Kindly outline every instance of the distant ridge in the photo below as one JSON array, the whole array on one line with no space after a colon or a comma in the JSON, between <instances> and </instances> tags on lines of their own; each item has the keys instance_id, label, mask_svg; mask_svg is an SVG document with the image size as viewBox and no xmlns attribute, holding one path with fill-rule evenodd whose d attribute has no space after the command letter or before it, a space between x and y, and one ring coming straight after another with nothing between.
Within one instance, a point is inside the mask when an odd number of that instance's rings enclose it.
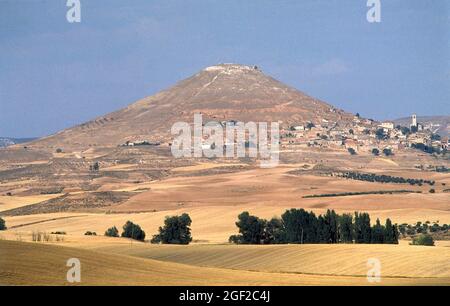
<instances>
[{"instance_id":1,"label":"distant ridge","mask_svg":"<svg viewBox=\"0 0 450 306\"><path fill-rule=\"evenodd\" d=\"M0 137L0 148L5 147L6 147L17 144L29 142L38 139L36 138L16 138L4 137Z\"/></svg>"}]
</instances>

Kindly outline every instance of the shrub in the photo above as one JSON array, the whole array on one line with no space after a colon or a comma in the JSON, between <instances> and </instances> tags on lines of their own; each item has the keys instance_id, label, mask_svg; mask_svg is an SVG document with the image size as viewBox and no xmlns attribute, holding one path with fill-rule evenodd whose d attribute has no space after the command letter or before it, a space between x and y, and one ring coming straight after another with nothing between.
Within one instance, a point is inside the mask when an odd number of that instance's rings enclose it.
<instances>
[{"instance_id":1,"label":"shrub","mask_svg":"<svg viewBox=\"0 0 450 306\"><path fill-rule=\"evenodd\" d=\"M56 153L61 153L64 151L60 148L57 148L56 151Z\"/></svg>"},{"instance_id":2,"label":"shrub","mask_svg":"<svg viewBox=\"0 0 450 306\"><path fill-rule=\"evenodd\" d=\"M98 172L100 168L100 164L97 162L96 162L92 165L90 165L90 171Z\"/></svg>"},{"instance_id":3,"label":"shrub","mask_svg":"<svg viewBox=\"0 0 450 306\"><path fill-rule=\"evenodd\" d=\"M185 213L179 216L166 217L163 227L159 227L159 234L153 236L151 243L176 244L189 244L192 240L190 225L191 225L192 221L188 214Z\"/></svg>"},{"instance_id":4,"label":"shrub","mask_svg":"<svg viewBox=\"0 0 450 306\"><path fill-rule=\"evenodd\" d=\"M84 235L92 236L96 236L97 235L96 232L87 231Z\"/></svg>"},{"instance_id":5,"label":"shrub","mask_svg":"<svg viewBox=\"0 0 450 306\"><path fill-rule=\"evenodd\" d=\"M51 232L51 234L58 235L66 235L66 232L62 231L54 231L56 232Z\"/></svg>"},{"instance_id":6,"label":"shrub","mask_svg":"<svg viewBox=\"0 0 450 306\"><path fill-rule=\"evenodd\" d=\"M127 221L123 227L123 231L121 235L122 237L135 239L136 240L142 241L144 240L146 235L139 225L135 224L130 221Z\"/></svg>"},{"instance_id":7,"label":"shrub","mask_svg":"<svg viewBox=\"0 0 450 306\"><path fill-rule=\"evenodd\" d=\"M383 148L383 153L385 156L389 156L393 155L392 150L387 148L385 148L384 150Z\"/></svg>"},{"instance_id":8,"label":"shrub","mask_svg":"<svg viewBox=\"0 0 450 306\"><path fill-rule=\"evenodd\" d=\"M110 228L105 232L105 236L112 237L119 237L119 233L117 228L114 226Z\"/></svg>"},{"instance_id":9,"label":"shrub","mask_svg":"<svg viewBox=\"0 0 450 306\"><path fill-rule=\"evenodd\" d=\"M432 236L428 234L421 234L420 236L414 237L411 244L413 245L430 246L434 246L434 240Z\"/></svg>"},{"instance_id":10,"label":"shrub","mask_svg":"<svg viewBox=\"0 0 450 306\"><path fill-rule=\"evenodd\" d=\"M431 189L430 188L429 193L435 193L435 189Z\"/></svg>"},{"instance_id":11,"label":"shrub","mask_svg":"<svg viewBox=\"0 0 450 306\"><path fill-rule=\"evenodd\" d=\"M355 150L352 148L348 148L348 152L352 155L356 155L357 154Z\"/></svg>"},{"instance_id":12,"label":"shrub","mask_svg":"<svg viewBox=\"0 0 450 306\"><path fill-rule=\"evenodd\" d=\"M5 230L7 229L5 221L1 218L0 219L0 230Z\"/></svg>"},{"instance_id":13,"label":"shrub","mask_svg":"<svg viewBox=\"0 0 450 306\"><path fill-rule=\"evenodd\" d=\"M237 244L241 244L242 242L241 235L233 235L229 237L229 243Z\"/></svg>"}]
</instances>

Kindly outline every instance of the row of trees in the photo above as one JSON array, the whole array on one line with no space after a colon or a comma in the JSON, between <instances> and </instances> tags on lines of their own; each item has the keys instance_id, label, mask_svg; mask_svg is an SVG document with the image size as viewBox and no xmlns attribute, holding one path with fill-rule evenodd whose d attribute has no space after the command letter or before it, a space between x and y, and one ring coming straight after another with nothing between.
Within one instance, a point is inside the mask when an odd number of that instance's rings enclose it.
<instances>
[{"instance_id":1,"label":"row of trees","mask_svg":"<svg viewBox=\"0 0 450 306\"><path fill-rule=\"evenodd\" d=\"M150 243L177 244L188 244L192 241L191 230L190 228L192 221L188 214L183 214L179 216L166 217L163 227L159 227L159 233L153 236ZM129 238L141 241L145 241L146 234L139 225L135 224L128 220L123 227L121 237ZM119 237L119 230L114 226L105 231L105 236L114 237Z\"/></svg>"},{"instance_id":2,"label":"row of trees","mask_svg":"<svg viewBox=\"0 0 450 306\"><path fill-rule=\"evenodd\" d=\"M430 146L420 143L413 143L411 146L411 147L429 154L434 154L432 153L441 154L447 154L447 149L444 149L440 147L436 147Z\"/></svg>"},{"instance_id":3,"label":"row of trees","mask_svg":"<svg viewBox=\"0 0 450 306\"><path fill-rule=\"evenodd\" d=\"M371 173L349 172L344 172L337 175L340 177L356 180L366 181L370 182L391 183L403 184L418 185L420 186L424 184L427 184L431 186L435 185L435 181L429 180L420 179L406 178L387 175L379 175Z\"/></svg>"},{"instance_id":4,"label":"row of trees","mask_svg":"<svg viewBox=\"0 0 450 306\"><path fill-rule=\"evenodd\" d=\"M397 225L393 225L390 219L387 219L384 225L381 224L379 218L372 227L368 213L360 213L339 215L333 210L328 210L326 214L317 216L312 212L308 212L303 209L292 209L287 211L279 218L272 218L270 221L253 216L246 212L240 214L236 223L240 234L231 236L228 240L232 243L241 244L256 244L313 243L378 243L397 244L399 235Z\"/></svg>"}]
</instances>

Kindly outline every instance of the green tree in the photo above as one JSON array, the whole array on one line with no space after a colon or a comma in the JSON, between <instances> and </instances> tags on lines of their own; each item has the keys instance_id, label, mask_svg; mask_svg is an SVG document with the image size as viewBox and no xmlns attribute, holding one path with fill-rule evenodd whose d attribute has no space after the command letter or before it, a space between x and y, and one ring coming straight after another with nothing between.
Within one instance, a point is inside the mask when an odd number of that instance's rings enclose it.
<instances>
[{"instance_id":1,"label":"green tree","mask_svg":"<svg viewBox=\"0 0 450 306\"><path fill-rule=\"evenodd\" d=\"M387 220L386 218L385 228L384 239L384 243L389 244L398 244L399 232L397 225L393 225L391 220L388 218Z\"/></svg>"},{"instance_id":2,"label":"green tree","mask_svg":"<svg viewBox=\"0 0 450 306\"><path fill-rule=\"evenodd\" d=\"M386 149L383 149L383 153L386 157L387 156L393 155L392 150L388 148L384 148Z\"/></svg>"},{"instance_id":3,"label":"green tree","mask_svg":"<svg viewBox=\"0 0 450 306\"><path fill-rule=\"evenodd\" d=\"M90 165L90 171L98 172L100 168L100 166L98 162L96 162L92 165Z\"/></svg>"},{"instance_id":4,"label":"green tree","mask_svg":"<svg viewBox=\"0 0 450 306\"><path fill-rule=\"evenodd\" d=\"M266 224L264 236L264 243L267 244L277 244L284 243L285 241L285 235L284 226L282 220L281 220L277 218L272 218L270 221L266 222Z\"/></svg>"},{"instance_id":5,"label":"green tree","mask_svg":"<svg viewBox=\"0 0 450 306\"><path fill-rule=\"evenodd\" d=\"M326 243L337 243L339 239L338 230L338 217L334 210L327 210L327 211L324 217L325 224L325 228L330 232L326 233L325 234Z\"/></svg>"},{"instance_id":6,"label":"green tree","mask_svg":"<svg viewBox=\"0 0 450 306\"><path fill-rule=\"evenodd\" d=\"M328 243L329 239L330 241L330 237L329 233L330 233L328 226L325 221L325 218L321 215L319 215L317 219L317 233L316 238L318 243Z\"/></svg>"},{"instance_id":7,"label":"green tree","mask_svg":"<svg viewBox=\"0 0 450 306\"><path fill-rule=\"evenodd\" d=\"M123 231L121 235L122 237L136 239L134 240L144 241L146 235L139 225L135 224L131 221L127 221L124 225L123 227Z\"/></svg>"},{"instance_id":8,"label":"green tree","mask_svg":"<svg viewBox=\"0 0 450 306\"><path fill-rule=\"evenodd\" d=\"M344 243L352 243L353 241L353 216L350 214L343 214L343 215L339 217L339 234L340 240Z\"/></svg>"},{"instance_id":9,"label":"green tree","mask_svg":"<svg viewBox=\"0 0 450 306\"><path fill-rule=\"evenodd\" d=\"M166 217L163 227L159 227L159 234L153 236L151 243L176 244L181 244L185 245L189 244L192 240L191 231L190 227L192 223L190 216L185 213L180 216L176 216Z\"/></svg>"},{"instance_id":10,"label":"green tree","mask_svg":"<svg viewBox=\"0 0 450 306\"><path fill-rule=\"evenodd\" d=\"M311 129L315 127L314 123L310 122L308 122L306 126L306 129Z\"/></svg>"},{"instance_id":11,"label":"green tree","mask_svg":"<svg viewBox=\"0 0 450 306\"><path fill-rule=\"evenodd\" d=\"M380 152L379 149L375 148L373 148L371 152L372 152L373 155L378 156L379 156Z\"/></svg>"},{"instance_id":12,"label":"green tree","mask_svg":"<svg viewBox=\"0 0 450 306\"><path fill-rule=\"evenodd\" d=\"M236 222L236 226L238 227L240 235L239 234L240 243L245 244L260 244L264 243L265 239L265 233L266 221L255 216L250 215L248 212L242 212L238 217L238 222Z\"/></svg>"},{"instance_id":13,"label":"green tree","mask_svg":"<svg viewBox=\"0 0 450 306\"><path fill-rule=\"evenodd\" d=\"M284 226L285 232L286 242L291 243L318 243L317 235L318 231L317 229L318 220L313 212L309 213L302 209L292 209L287 211L282 215L282 219Z\"/></svg>"},{"instance_id":14,"label":"green tree","mask_svg":"<svg viewBox=\"0 0 450 306\"><path fill-rule=\"evenodd\" d=\"M355 243L364 243L368 244L372 242L371 234L372 236L372 231L370 223L370 218L369 214L365 213L361 213L355 212L355 222L354 227Z\"/></svg>"},{"instance_id":15,"label":"green tree","mask_svg":"<svg viewBox=\"0 0 450 306\"><path fill-rule=\"evenodd\" d=\"M377 129L376 134L376 138L380 140L386 139L386 136L384 132L384 129L380 128L381 129Z\"/></svg>"},{"instance_id":16,"label":"green tree","mask_svg":"<svg viewBox=\"0 0 450 306\"><path fill-rule=\"evenodd\" d=\"M1 218L0 219L0 230L5 230L7 229L5 221Z\"/></svg>"},{"instance_id":17,"label":"green tree","mask_svg":"<svg viewBox=\"0 0 450 306\"><path fill-rule=\"evenodd\" d=\"M413 238L412 243L410 244L415 245L430 246L434 246L434 240L432 236L428 234L421 234L418 236Z\"/></svg>"},{"instance_id":18,"label":"green tree","mask_svg":"<svg viewBox=\"0 0 450 306\"><path fill-rule=\"evenodd\" d=\"M114 226L106 230L105 235L105 236L114 237L119 237L119 233L118 229Z\"/></svg>"},{"instance_id":19,"label":"green tree","mask_svg":"<svg viewBox=\"0 0 450 306\"><path fill-rule=\"evenodd\" d=\"M401 127L400 129L403 135L408 135L412 132L411 131L409 128L405 127Z\"/></svg>"},{"instance_id":20,"label":"green tree","mask_svg":"<svg viewBox=\"0 0 450 306\"><path fill-rule=\"evenodd\" d=\"M372 229L372 240L371 242L375 244L380 244L384 243L385 228L382 226L379 219L377 219L375 224Z\"/></svg>"}]
</instances>

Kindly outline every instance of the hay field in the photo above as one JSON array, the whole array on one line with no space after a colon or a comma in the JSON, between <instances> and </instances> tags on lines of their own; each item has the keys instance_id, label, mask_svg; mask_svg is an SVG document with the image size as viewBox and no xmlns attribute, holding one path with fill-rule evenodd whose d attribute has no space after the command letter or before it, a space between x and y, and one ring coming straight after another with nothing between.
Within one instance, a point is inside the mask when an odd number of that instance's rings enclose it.
<instances>
[{"instance_id":1,"label":"hay field","mask_svg":"<svg viewBox=\"0 0 450 306\"><path fill-rule=\"evenodd\" d=\"M450 247L429 247L411 246L403 242L401 245L268 245L264 246L244 245L198 245L182 246L152 245L146 244L97 246L96 250L109 253L116 253L198 266L267 272L297 273L302 274L352 276L365 276L367 272L367 259L372 258L380 259L382 266L382 275L386 277L423 278L436 278L443 282L448 282L450 278Z\"/></svg>"},{"instance_id":2,"label":"hay field","mask_svg":"<svg viewBox=\"0 0 450 306\"><path fill-rule=\"evenodd\" d=\"M66 274L68 270L66 263L69 258L78 258L81 263L81 285L253 285L257 286L262 285L368 285L365 277L326 276L320 275L308 275L289 273L273 273L244 271L225 269L201 267L114 254L41 244L9 241L0 241L0 284L11 285L71 285L66 280ZM415 285L424 284L431 285L442 284L442 280L435 278L423 278L419 279L405 278L387 278L382 279L382 285Z\"/></svg>"}]
</instances>

